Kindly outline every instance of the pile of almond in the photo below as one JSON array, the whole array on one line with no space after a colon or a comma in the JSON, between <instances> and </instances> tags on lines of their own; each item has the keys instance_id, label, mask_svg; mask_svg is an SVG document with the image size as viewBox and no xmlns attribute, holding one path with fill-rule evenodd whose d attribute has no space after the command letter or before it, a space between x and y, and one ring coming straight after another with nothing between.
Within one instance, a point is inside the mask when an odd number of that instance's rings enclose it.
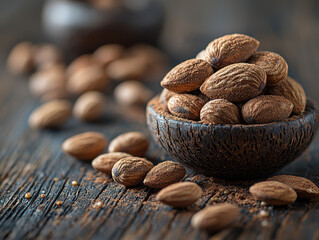
<instances>
[{"instance_id":1,"label":"pile of almond","mask_svg":"<svg viewBox=\"0 0 319 240\"><path fill-rule=\"evenodd\" d=\"M36 45L29 42L22 42L13 48L7 59L7 67L13 74L18 75L35 72L30 77L29 84L29 88L32 95L40 99L44 103L32 113L29 119L30 126L36 128L48 128L59 127L69 119L72 114L81 121L90 122L101 119L105 111L107 104L105 94L110 88L111 81L119 83L114 90L114 97L117 103L126 106L138 105L143 107L147 102L153 96L153 92L141 82L150 79L157 79L162 77L167 68L167 57L159 50L148 45L142 44L133 46L127 49L120 45L116 44L110 44L102 46L93 53L80 56L72 61L67 67L64 61L62 52L55 46L50 44L44 44ZM74 105L70 101L76 98Z\"/></svg>"},{"instance_id":2,"label":"pile of almond","mask_svg":"<svg viewBox=\"0 0 319 240\"><path fill-rule=\"evenodd\" d=\"M193 59L183 62L172 69L162 80L161 84L164 89L161 94L160 101L164 109L168 111L173 115L180 118L192 120L199 120L203 123L216 124L256 124L267 123L285 120L292 115L298 115L304 112L306 105L306 96L302 86L288 75L288 66L285 60L278 54L267 51L257 51L260 42L251 37L241 34L231 34L218 38L213 41Z\"/></svg>"}]
</instances>

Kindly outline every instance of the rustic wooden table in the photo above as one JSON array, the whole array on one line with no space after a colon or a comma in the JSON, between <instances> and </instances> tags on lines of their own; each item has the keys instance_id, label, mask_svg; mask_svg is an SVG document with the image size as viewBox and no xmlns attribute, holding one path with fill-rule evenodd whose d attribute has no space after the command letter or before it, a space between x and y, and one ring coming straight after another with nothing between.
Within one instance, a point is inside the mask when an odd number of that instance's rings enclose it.
<instances>
[{"instance_id":1,"label":"rustic wooden table","mask_svg":"<svg viewBox=\"0 0 319 240\"><path fill-rule=\"evenodd\" d=\"M250 202L242 203L242 213L239 221L232 227L218 233L210 233L194 230L190 225L190 218L195 211L212 203L212 197L218 195L220 201L236 202L232 197L238 189L233 183L215 185L214 180L206 177L189 175L187 179L195 181L203 187L204 195L195 205L186 210L177 210L154 201L156 192L142 186L127 189L93 170L90 164L80 162L64 155L61 151L61 142L74 134L88 130L100 131L110 139L126 131L135 130L147 133L143 111L124 115L122 110L114 106L110 98L108 113L103 120L95 124L83 124L73 119L59 131L37 131L30 129L27 124L28 115L39 103L28 94L26 77L14 77L7 72L4 66L6 56L10 48L17 42L24 39L35 40L41 39L39 18L40 1L23 1L17 0L11 3L0 3L0 169L0 239L174 239L306 239L319 239L319 202L299 202L287 207L264 207L271 215L265 220L255 217L256 213L248 213L252 206ZM316 81L319 71L319 30L318 10L318 5L314 1L306 7L293 3L292 11L283 13L288 18L273 29L265 29L263 35L259 29L257 38L264 43L264 47L282 53L287 59L293 75L301 80L309 95L318 102L319 96L315 94L319 86ZM319 138L317 137L307 151L297 160L280 172L307 177L319 185ZM148 154L149 158L156 162L167 158L161 150L153 144ZM223 196L217 188L227 189L231 192ZM256 20L256 24L271 22L272 16L267 20ZM31 199L23 198L26 192L32 193ZM98 201L103 202L103 207L99 208L94 204ZM75 179L80 185L75 187L70 183ZM54 203L60 199L63 203L60 207ZM292 28L286 29L292 23L296 32L291 32ZM306 23L302 26L298 19ZM45 198L39 197L44 192Z\"/></svg>"}]
</instances>

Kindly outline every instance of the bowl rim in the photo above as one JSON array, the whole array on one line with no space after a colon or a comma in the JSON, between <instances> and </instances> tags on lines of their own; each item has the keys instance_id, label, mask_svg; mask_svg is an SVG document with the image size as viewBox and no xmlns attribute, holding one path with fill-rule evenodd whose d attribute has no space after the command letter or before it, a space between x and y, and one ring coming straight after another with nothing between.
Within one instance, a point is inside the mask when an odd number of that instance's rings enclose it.
<instances>
[{"instance_id":1,"label":"bowl rim","mask_svg":"<svg viewBox=\"0 0 319 240\"><path fill-rule=\"evenodd\" d=\"M166 110L165 110L163 106L160 102L160 97L161 96L157 95L148 102L147 107L147 113L151 109L158 115L168 121L173 122L177 124L184 124L192 126L208 128L207 127L219 128L230 129L228 128L235 129L243 129L241 128L249 129L253 128L254 129L260 129L269 128L273 127L273 128L288 124L292 124L294 122L298 122L302 119L313 118L317 118L317 121L319 121L319 114L318 109L315 103L311 98L307 98L306 107L303 113L298 115L292 115L286 120L268 123L256 124L220 124L202 123L204 122L180 118L171 114ZM156 108L153 107L156 106Z\"/></svg>"}]
</instances>

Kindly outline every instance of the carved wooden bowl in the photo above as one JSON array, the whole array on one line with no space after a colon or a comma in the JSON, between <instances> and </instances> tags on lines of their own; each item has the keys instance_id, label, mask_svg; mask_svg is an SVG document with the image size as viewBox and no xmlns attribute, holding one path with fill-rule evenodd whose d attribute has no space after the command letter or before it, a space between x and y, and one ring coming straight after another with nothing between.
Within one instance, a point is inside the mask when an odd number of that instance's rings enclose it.
<instances>
[{"instance_id":1,"label":"carved wooden bowl","mask_svg":"<svg viewBox=\"0 0 319 240\"><path fill-rule=\"evenodd\" d=\"M147 124L154 139L165 151L182 164L192 169L197 172L209 176L228 179L252 179L263 178L277 171L298 157L310 144L318 128L319 114L312 101L308 100L306 109L304 113L300 115L291 117L285 121L264 124L248 125L220 125L204 124L189 120L178 118L165 111L159 101L157 96L149 102L147 109Z\"/></svg>"}]
</instances>

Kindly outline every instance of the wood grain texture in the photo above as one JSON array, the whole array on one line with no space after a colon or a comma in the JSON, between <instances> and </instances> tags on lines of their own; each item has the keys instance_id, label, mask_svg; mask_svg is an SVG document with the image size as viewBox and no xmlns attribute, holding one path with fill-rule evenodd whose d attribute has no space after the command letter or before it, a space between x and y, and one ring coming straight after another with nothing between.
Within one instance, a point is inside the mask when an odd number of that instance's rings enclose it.
<instances>
[{"instance_id":1,"label":"wood grain texture","mask_svg":"<svg viewBox=\"0 0 319 240\"><path fill-rule=\"evenodd\" d=\"M156 192L142 186L126 189L103 175L98 173L87 163L80 162L64 155L61 150L61 145L64 140L74 134L86 131L100 131L110 139L126 131L137 131L148 132L145 123L144 111L140 109L122 109L110 104L108 113L103 120L94 124L84 124L74 120L70 121L59 131L36 131L28 128L27 121L29 114L40 104L28 94L26 77L13 78L3 67L9 49L20 40L44 40L39 36L40 28L40 10L41 0L19 1L13 0L0 2L1 19L0 30L0 201L0 239L158 239L181 240L190 239L278 239L282 240L303 239L319 239L319 203L299 201L291 206L278 208L264 207L271 213L266 225L260 220L247 212L251 207L250 203L240 205L242 209L240 221L232 227L217 233L209 233L193 230L190 226L190 218L199 209L210 204L221 188L233 189L238 188L234 183L220 184L215 179L189 174L185 180L193 180L203 188L204 194L198 202L187 210L177 210L154 201ZM175 9L179 9L187 15L191 13L201 15L205 12L215 18L224 17L219 14L210 14L215 9L221 13L229 12L233 26L228 21L223 26L215 25L215 35L221 35L230 32L255 32L254 36L264 44L263 48L281 53L288 61L292 74L303 82L308 94L317 100L316 92L319 88L317 82L319 57L318 38L318 3L312 0L308 6L297 1L286 6L278 1L273 5L267 2L257 6L246 1L237 4L234 10L226 8L232 2L212 1L206 0L215 7L206 7L178 1L175 7L168 9L168 15L172 10L175 21L169 21L171 27L167 30L177 44L167 41L172 48L180 49L191 58L189 51L197 52L192 43L203 46L197 38L205 36L207 40L212 38L206 31L196 35L195 39L184 38L197 23L185 24L185 18L177 17ZM296 175L306 177L319 184L319 154L318 150L319 139L317 136L313 143L298 160L284 168L280 173ZM153 143L147 157L155 163L169 158ZM259 10L261 14L256 20L254 25L249 24L249 15L254 10ZM212 29L207 24L219 22L206 19L203 28ZM286 11L282 12L272 7L272 14L268 6L285 7ZM100 201L105 205L101 208L93 207L96 201ZM221 194L221 201L233 201L228 196ZM32 193L32 197L28 200L23 197L26 192ZM55 205L56 200L60 200L64 203L59 207ZM78 187L71 186L74 179L79 183ZM188 31L177 26L187 26ZM24 3L15 8L17 2ZM42 190L46 196L41 199ZM173 1L165 1L171 5ZM288 27L294 25L295 30ZM21 19L29 20L22 23ZM247 7L237 7L242 4ZM180 55L184 60L186 55ZM231 197L236 193L231 191Z\"/></svg>"}]
</instances>

